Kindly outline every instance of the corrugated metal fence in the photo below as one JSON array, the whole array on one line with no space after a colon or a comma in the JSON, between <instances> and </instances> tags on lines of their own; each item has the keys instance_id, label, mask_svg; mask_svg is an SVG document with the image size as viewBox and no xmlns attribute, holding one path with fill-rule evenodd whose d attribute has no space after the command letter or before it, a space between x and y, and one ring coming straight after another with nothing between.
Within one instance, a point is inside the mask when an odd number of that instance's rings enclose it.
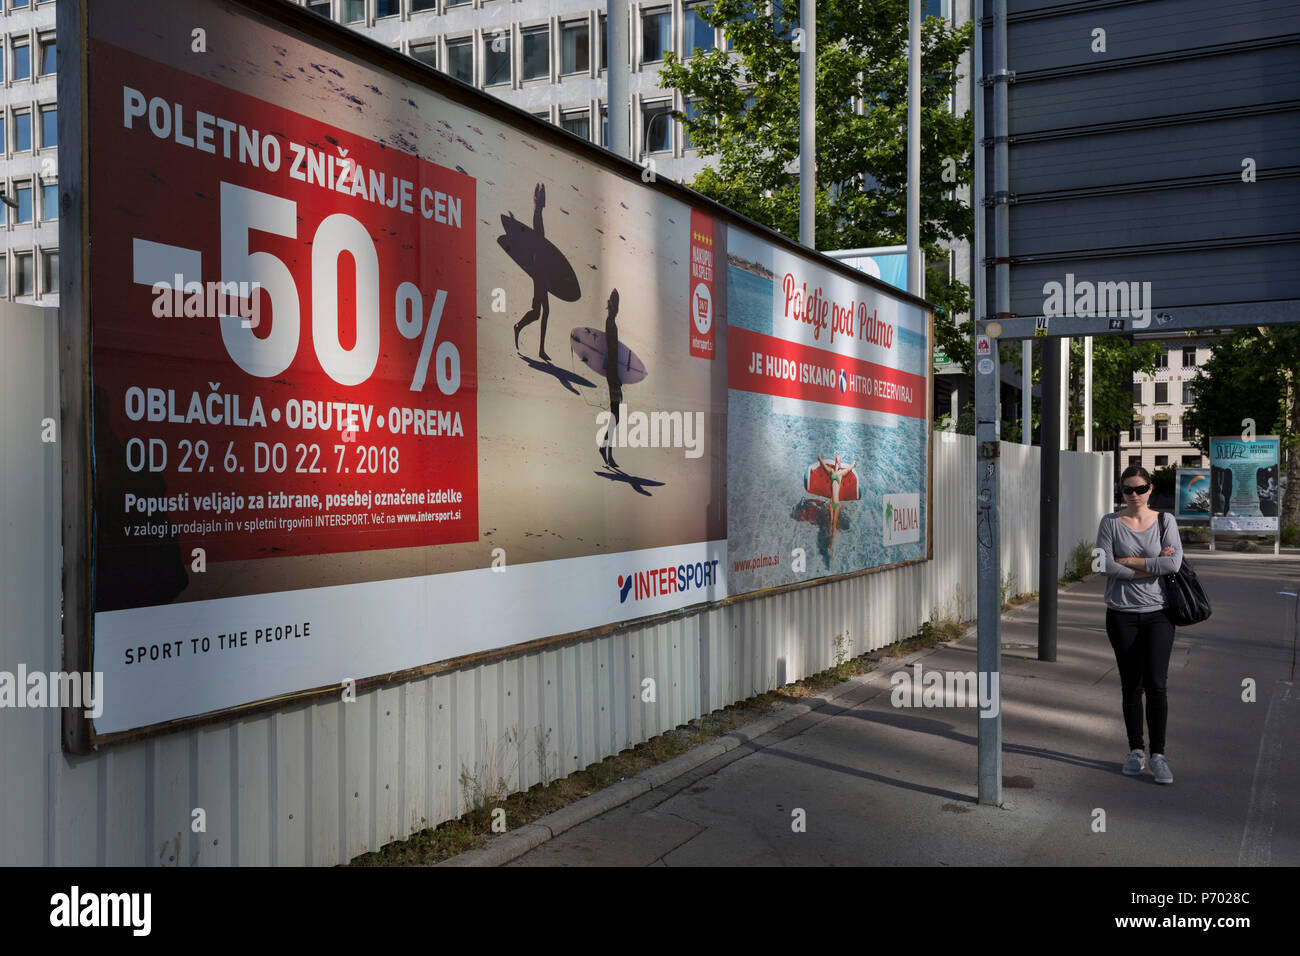
<instances>
[{"instance_id":1,"label":"corrugated metal fence","mask_svg":"<svg viewBox=\"0 0 1300 956\"><path fill-rule=\"evenodd\" d=\"M221 865L334 865L464 812L464 778L517 790L571 773L707 712L824 669L835 662L837 636L846 635L855 655L915 633L923 621L948 613L974 617L973 439L939 434L934 441L934 561L754 599L593 639L361 693L355 703L311 703L112 748L100 755L71 758L60 750L57 710L0 710L0 864ZM41 443L41 419L57 415L57 345L52 312L6 304L0 314L0 671L60 669L58 445ZM1002 559L1018 590L1037 590L1038 448L1002 445ZM1076 540L1090 541L1111 499L1110 456L1067 453L1062 465L1061 567ZM642 702L642 680L655 679L657 701ZM206 830L193 833L192 822L201 808Z\"/></svg>"}]
</instances>

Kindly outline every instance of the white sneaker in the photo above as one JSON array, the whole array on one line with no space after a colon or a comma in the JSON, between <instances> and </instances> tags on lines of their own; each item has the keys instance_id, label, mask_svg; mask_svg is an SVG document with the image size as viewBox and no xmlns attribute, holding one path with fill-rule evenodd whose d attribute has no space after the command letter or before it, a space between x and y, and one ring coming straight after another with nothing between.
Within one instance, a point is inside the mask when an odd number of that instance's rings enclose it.
<instances>
[{"instance_id":1,"label":"white sneaker","mask_svg":"<svg viewBox=\"0 0 1300 956\"><path fill-rule=\"evenodd\" d=\"M1151 757L1150 768L1155 781L1160 784L1173 784L1173 776L1167 760L1163 754L1157 754L1153 753Z\"/></svg>"},{"instance_id":2,"label":"white sneaker","mask_svg":"<svg viewBox=\"0 0 1300 956\"><path fill-rule=\"evenodd\" d=\"M1139 749L1134 749L1129 754L1122 768L1122 773L1126 775L1135 776L1141 774L1145 768L1146 764L1146 756L1144 751Z\"/></svg>"}]
</instances>

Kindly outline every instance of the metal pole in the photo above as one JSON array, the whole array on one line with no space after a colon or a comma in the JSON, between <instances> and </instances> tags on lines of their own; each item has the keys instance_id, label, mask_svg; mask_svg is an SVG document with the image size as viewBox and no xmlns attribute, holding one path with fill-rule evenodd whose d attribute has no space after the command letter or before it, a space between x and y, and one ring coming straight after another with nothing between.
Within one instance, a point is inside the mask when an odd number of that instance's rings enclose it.
<instances>
[{"instance_id":1,"label":"metal pole","mask_svg":"<svg viewBox=\"0 0 1300 956\"><path fill-rule=\"evenodd\" d=\"M816 143L816 62L815 49L816 23L815 0L800 0L800 27L804 30L800 52L800 181L799 186L800 208L799 217L800 243L811 249L815 249Z\"/></svg>"},{"instance_id":2,"label":"metal pole","mask_svg":"<svg viewBox=\"0 0 1300 956\"><path fill-rule=\"evenodd\" d=\"M606 147L627 159L631 158L629 99L629 59L628 0L607 0L607 40L609 47L607 61L607 93L609 142Z\"/></svg>"},{"instance_id":3,"label":"metal pole","mask_svg":"<svg viewBox=\"0 0 1300 956\"><path fill-rule=\"evenodd\" d=\"M1058 554L1059 479L1061 418L1059 412L1062 349L1050 346L1044 348L1041 379L1042 389L1040 484L1041 511L1040 516L1038 644L1038 660L1056 661Z\"/></svg>"},{"instance_id":4,"label":"metal pole","mask_svg":"<svg viewBox=\"0 0 1300 956\"><path fill-rule=\"evenodd\" d=\"M1032 341L1026 338L1022 343L1022 444L1032 445L1032 409L1033 405L1032 390Z\"/></svg>"},{"instance_id":5,"label":"metal pole","mask_svg":"<svg viewBox=\"0 0 1300 956\"><path fill-rule=\"evenodd\" d=\"M1059 426L1060 444L1060 450L1065 451L1071 450L1069 446L1070 433L1069 428L1069 380L1070 358L1070 337L1063 337L1060 341L1061 373L1060 384L1060 422Z\"/></svg>"},{"instance_id":6,"label":"metal pole","mask_svg":"<svg viewBox=\"0 0 1300 956\"><path fill-rule=\"evenodd\" d=\"M986 288L987 267L984 152L985 70L982 54L982 37L975 42L975 75L981 84L975 88L975 190L974 194L976 286L975 290L976 370L975 379L976 461L978 676L981 704L978 721L978 803L985 805L1002 804L1002 742L1000 676L1000 543L997 421L999 362L997 339L985 335L988 316ZM1004 200L1007 187L1006 0L995 0L993 32L993 113L995 189ZM1005 202L996 202L994 208L995 228L995 297L998 316L1009 313L1009 211ZM984 0L975 0L976 29L982 29ZM912 3L914 26L918 3Z\"/></svg>"},{"instance_id":7,"label":"metal pole","mask_svg":"<svg viewBox=\"0 0 1300 956\"><path fill-rule=\"evenodd\" d=\"M922 295L922 268L920 248L920 42L921 7L920 0L910 0L909 8L908 152L907 195L907 258L908 290L915 295Z\"/></svg>"},{"instance_id":8,"label":"metal pole","mask_svg":"<svg viewBox=\"0 0 1300 956\"><path fill-rule=\"evenodd\" d=\"M1084 338L1083 432L1085 453L1093 451L1093 339L1090 335Z\"/></svg>"}]
</instances>

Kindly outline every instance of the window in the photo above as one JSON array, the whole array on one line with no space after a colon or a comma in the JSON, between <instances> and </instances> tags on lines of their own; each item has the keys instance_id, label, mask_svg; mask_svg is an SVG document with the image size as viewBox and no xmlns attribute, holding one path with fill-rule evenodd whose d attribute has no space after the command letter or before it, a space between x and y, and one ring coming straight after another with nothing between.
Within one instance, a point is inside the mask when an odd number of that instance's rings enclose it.
<instances>
[{"instance_id":1,"label":"window","mask_svg":"<svg viewBox=\"0 0 1300 956\"><path fill-rule=\"evenodd\" d=\"M647 63L663 61L665 51L671 50L671 11L660 8L643 12L641 17L643 45L642 60Z\"/></svg>"},{"instance_id":2,"label":"window","mask_svg":"<svg viewBox=\"0 0 1300 956\"><path fill-rule=\"evenodd\" d=\"M563 113L561 124L566 131L584 139L590 139L590 122L589 111L584 110Z\"/></svg>"},{"instance_id":3,"label":"window","mask_svg":"<svg viewBox=\"0 0 1300 956\"><path fill-rule=\"evenodd\" d=\"M447 41L447 56L446 71L450 76L463 82L472 84L474 80L472 40L469 38Z\"/></svg>"},{"instance_id":4,"label":"window","mask_svg":"<svg viewBox=\"0 0 1300 956\"><path fill-rule=\"evenodd\" d=\"M1155 467L1159 468L1168 466L1168 455L1156 455L1154 461Z\"/></svg>"},{"instance_id":5,"label":"window","mask_svg":"<svg viewBox=\"0 0 1300 956\"><path fill-rule=\"evenodd\" d=\"M15 213L15 222L19 224L30 224L33 220L33 191L30 184L15 186L15 199L17 203L17 209Z\"/></svg>"},{"instance_id":6,"label":"window","mask_svg":"<svg viewBox=\"0 0 1300 956\"><path fill-rule=\"evenodd\" d=\"M447 6L450 7L465 5L473 1L471 0L447 0Z\"/></svg>"},{"instance_id":7,"label":"window","mask_svg":"<svg viewBox=\"0 0 1300 956\"><path fill-rule=\"evenodd\" d=\"M1169 352L1168 348L1162 348L1160 352L1157 354L1155 364L1156 368L1167 368L1168 364Z\"/></svg>"},{"instance_id":8,"label":"window","mask_svg":"<svg viewBox=\"0 0 1300 956\"><path fill-rule=\"evenodd\" d=\"M692 101L687 101L683 112L686 119L694 119L697 115L699 111L697 105ZM688 149L694 148L685 123L682 126L683 148Z\"/></svg>"},{"instance_id":9,"label":"window","mask_svg":"<svg viewBox=\"0 0 1300 956\"><path fill-rule=\"evenodd\" d=\"M48 148L57 147L58 141L57 107L41 107L42 139L42 146Z\"/></svg>"},{"instance_id":10,"label":"window","mask_svg":"<svg viewBox=\"0 0 1300 956\"><path fill-rule=\"evenodd\" d=\"M1155 441L1160 442L1165 442L1169 440L1169 423L1168 419L1157 419L1155 422Z\"/></svg>"},{"instance_id":11,"label":"window","mask_svg":"<svg viewBox=\"0 0 1300 956\"><path fill-rule=\"evenodd\" d=\"M45 38L40 41L40 52L39 71L41 76L55 75L57 67L57 46L54 38Z\"/></svg>"},{"instance_id":12,"label":"window","mask_svg":"<svg viewBox=\"0 0 1300 956\"><path fill-rule=\"evenodd\" d=\"M1128 466L1141 466L1141 456L1129 456L1128 461Z\"/></svg>"},{"instance_id":13,"label":"window","mask_svg":"<svg viewBox=\"0 0 1300 956\"><path fill-rule=\"evenodd\" d=\"M527 80L549 78L550 71L549 60L549 27L531 28L522 32L523 78Z\"/></svg>"},{"instance_id":14,"label":"window","mask_svg":"<svg viewBox=\"0 0 1300 956\"><path fill-rule=\"evenodd\" d=\"M671 104L666 102L651 104L644 104L642 110L643 120L642 135L642 151L647 153L671 151L673 147L673 124L671 116Z\"/></svg>"},{"instance_id":15,"label":"window","mask_svg":"<svg viewBox=\"0 0 1300 956\"><path fill-rule=\"evenodd\" d=\"M1196 399L1194 387L1190 384L1183 384L1183 405L1193 405Z\"/></svg>"},{"instance_id":16,"label":"window","mask_svg":"<svg viewBox=\"0 0 1300 956\"><path fill-rule=\"evenodd\" d=\"M410 56L415 59L433 68L437 68L436 43L425 43L423 44L412 44L410 48Z\"/></svg>"},{"instance_id":17,"label":"window","mask_svg":"<svg viewBox=\"0 0 1300 956\"><path fill-rule=\"evenodd\" d=\"M29 111L23 111L14 113L14 152L30 151L32 147L31 132L31 116Z\"/></svg>"},{"instance_id":18,"label":"window","mask_svg":"<svg viewBox=\"0 0 1300 956\"><path fill-rule=\"evenodd\" d=\"M432 10L436 10L437 6L437 0L412 0L412 12L419 12Z\"/></svg>"},{"instance_id":19,"label":"window","mask_svg":"<svg viewBox=\"0 0 1300 956\"><path fill-rule=\"evenodd\" d=\"M16 81L29 79L31 74L30 65L30 45L25 41L13 43L13 74L12 79Z\"/></svg>"},{"instance_id":20,"label":"window","mask_svg":"<svg viewBox=\"0 0 1300 956\"><path fill-rule=\"evenodd\" d=\"M42 183L42 218L47 221L57 220L59 213L58 188L55 183Z\"/></svg>"},{"instance_id":21,"label":"window","mask_svg":"<svg viewBox=\"0 0 1300 956\"><path fill-rule=\"evenodd\" d=\"M342 0L343 6L343 22L348 23L363 21L365 17L365 0Z\"/></svg>"},{"instance_id":22,"label":"window","mask_svg":"<svg viewBox=\"0 0 1300 956\"><path fill-rule=\"evenodd\" d=\"M922 0L922 18L933 16L946 18L948 14L949 0Z\"/></svg>"},{"instance_id":23,"label":"window","mask_svg":"<svg viewBox=\"0 0 1300 956\"><path fill-rule=\"evenodd\" d=\"M544 122L550 122L550 111L541 111L539 112L534 112L530 113L531 116Z\"/></svg>"},{"instance_id":24,"label":"window","mask_svg":"<svg viewBox=\"0 0 1300 956\"><path fill-rule=\"evenodd\" d=\"M485 85L490 86L511 83L510 36L504 31L499 30L494 36L484 36Z\"/></svg>"},{"instance_id":25,"label":"window","mask_svg":"<svg viewBox=\"0 0 1300 956\"><path fill-rule=\"evenodd\" d=\"M0 110L0 155L3 154L6 148L5 132L5 119L3 114L3 110Z\"/></svg>"},{"instance_id":26,"label":"window","mask_svg":"<svg viewBox=\"0 0 1300 956\"><path fill-rule=\"evenodd\" d=\"M1155 404L1168 404L1168 382L1157 382L1155 385Z\"/></svg>"},{"instance_id":27,"label":"window","mask_svg":"<svg viewBox=\"0 0 1300 956\"><path fill-rule=\"evenodd\" d=\"M1140 418L1135 418L1130 425L1129 434L1129 440L1132 442L1141 442L1142 422Z\"/></svg>"},{"instance_id":28,"label":"window","mask_svg":"<svg viewBox=\"0 0 1300 956\"><path fill-rule=\"evenodd\" d=\"M55 251L42 252L42 291L47 294L57 294L59 290L59 253Z\"/></svg>"},{"instance_id":29,"label":"window","mask_svg":"<svg viewBox=\"0 0 1300 956\"><path fill-rule=\"evenodd\" d=\"M12 0L11 6L15 9L27 8L29 5L29 0Z\"/></svg>"},{"instance_id":30,"label":"window","mask_svg":"<svg viewBox=\"0 0 1300 956\"><path fill-rule=\"evenodd\" d=\"M377 18L381 18L395 16L400 13L400 4L399 0L377 0L376 13Z\"/></svg>"},{"instance_id":31,"label":"window","mask_svg":"<svg viewBox=\"0 0 1300 956\"><path fill-rule=\"evenodd\" d=\"M608 110L607 105L601 105L600 110L601 134L600 144L609 149L609 133Z\"/></svg>"},{"instance_id":32,"label":"window","mask_svg":"<svg viewBox=\"0 0 1300 956\"><path fill-rule=\"evenodd\" d=\"M702 4L695 4L685 8L686 19L684 39L686 48L685 55L690 56L697 52L710 50L715 47L715 29L700 17L700 11L710 9Z\"/></svg>"},{"instance_id":33,"label":"window","mask_svg":"<svg viewBox=\"0 0 1300 956\"><path fill-rule=\"evenodd\" d=\"M1183 467L1199 468L1201 463L1200 455L1183 455L1181 461Z\"/></svg>"},{"instance_id":34,"label":"window","mask_svg":"<svg viewBox=\"0 0 1300 956\"><path fill-rule=\"evenodd\" d=\"M1196 367L1196 349L1193 345L1189 347L1184 347L1182 351L1183 354L1182 363L1183 368L1192 368Z\"/></svg>"},{"instance_id":35,"label":"window","mask_svg":"<svg viewBox=\"0 0 1300 956\"><path fill-rule=\"evenodd\" d=\"M308 0L307 7L312 11L324 17L331 18L330 0Z\"/></svg>"},{"instance_id":36,"label":"window","mask_svg":"<svg viewBox=\"0 0 1300 956\"><path fill-rule=\"evenodd\" d=\"M0 254L0 298L8 298L8 286L7 281L8 277L7 266L7 258L2 254Z\"/></svg>"},{"instance_id":37,"label":"window","mask_svg":"<svg viewBox=\"0 0 1300 956\"><path fill-rule=\"evenodd\" d=\"M585 73L589 71L589 24L585 21L576 21L562 25L561 45L562 49L562 74Z\"/></svg>"},{"instance_id":38,"label":"window","mask_svg":"<svg viewBox=\"0 0 1300 956\"><path fill-rule=\"evenodd\" d=\"M33 253L15 253L15 286L14 290L15 296L29 296L34 294Z\"/></svg>"},{"instance_id":39,"label":"window","mask_svg":"<svg viewBox=\"0 0 1300 956\"><path fill-rule=\"evenodd\" d=\"M1141 383L1135 382L1133 385L1133 400L1135 404L1140 404L1143 402L1142 389Z\"/></svg>"}]
</instances>

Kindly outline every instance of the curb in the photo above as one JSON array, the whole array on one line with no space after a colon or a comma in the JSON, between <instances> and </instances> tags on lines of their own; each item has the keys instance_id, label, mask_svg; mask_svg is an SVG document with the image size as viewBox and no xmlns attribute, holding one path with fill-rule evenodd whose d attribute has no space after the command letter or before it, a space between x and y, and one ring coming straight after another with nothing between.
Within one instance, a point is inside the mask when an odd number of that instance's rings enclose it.
<instances>
[{"instance_id":1,"label":"curb","mask_svg":"<svg viewBox=\"0 0 1300 956\"><path fill-rule=\"evenodd\" d=\"M779 712L758 719L663 763L646 769L635 776L606 788L494 839L485 847L469 851L432 865L452 867L496 867L511 862L574 827L619 807L653 790L659 789L714 759L761 738L787 723L832 704L855 688L869 684L885 671L877 668L829 688L820 695L803 702L788 705ZM896 670L974 634L977 627L973 625L959 637L893 660Z\"/></svg>"}]
</instances>

